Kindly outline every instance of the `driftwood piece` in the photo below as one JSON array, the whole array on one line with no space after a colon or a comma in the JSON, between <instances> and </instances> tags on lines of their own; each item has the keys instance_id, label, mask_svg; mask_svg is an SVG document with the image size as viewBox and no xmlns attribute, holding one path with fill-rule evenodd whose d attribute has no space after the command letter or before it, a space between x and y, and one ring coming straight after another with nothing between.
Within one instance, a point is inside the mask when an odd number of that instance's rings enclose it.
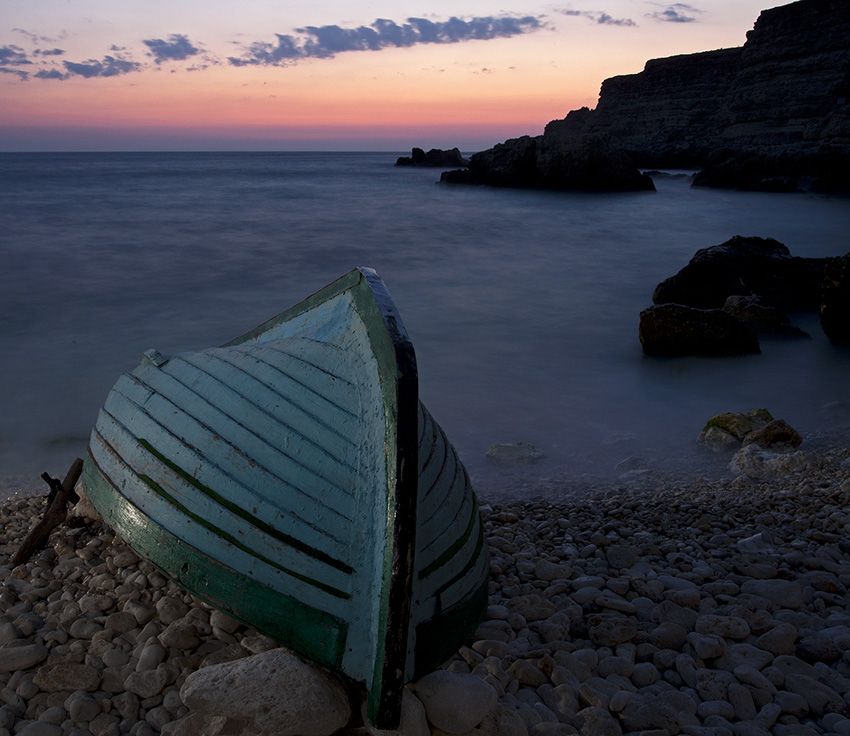
<instances>
[{"instance_id":1,"label":"driftwood piece","mask_svg":"<svg viewBox=\"0 0 850 736\"><path fill-rule=\"evenodd\" d=\"M68 510L68 502L75 503L79 498L75 492L74 488L82 472L83 460L77 457L62 482L45 472L41 476L50 486L47 508L42 518L30 532L12 560L12 565L16 566L26 563L32 556L36 552L44 547L52 531L67 518Z\"/></svg>"}]
</instances>

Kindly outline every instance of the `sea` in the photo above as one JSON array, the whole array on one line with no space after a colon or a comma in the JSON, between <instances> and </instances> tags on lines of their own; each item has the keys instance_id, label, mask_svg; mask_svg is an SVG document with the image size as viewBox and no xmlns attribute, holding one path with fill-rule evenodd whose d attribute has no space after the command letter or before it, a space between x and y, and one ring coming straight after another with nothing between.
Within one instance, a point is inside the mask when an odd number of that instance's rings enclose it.
<instances>
[{"instance_id":1,"label":"sea","mask_svg":"<svg viewBox=\"0 0 850 736\"><path fill-rule=\"evenodd\" d=\"M790 315L810 339L762 338L760 354L739 357L658 359L644 356L638 338L639 316L659 282L683 268L698 249L722 243L736 235L776 238L800 257L838 256L850 251L850 199L813 194L748 193L692 187L688 172L654 173L656 192L598 194L536 191L438 184L440 170L394 166L398 153L3 153L0 157L0 483L23 478L39 484L42 471L61 478L84 447L100 406L119 374L131 370L148 347L166 354L220 345L263 322L359 265L377 269L394 298L417 354L421 398L457 448L480 494L532 495L550 479L616 479L626 472L723 474L729 461L703 449L696 439L707 420L716 413L764 407L796 428L811 446L834 434L850 436L850 352L826 341L815 314ZM530 443L547 456L529 465L503 469L485 456L492 444Z\"/></svg>"}]
</instances>

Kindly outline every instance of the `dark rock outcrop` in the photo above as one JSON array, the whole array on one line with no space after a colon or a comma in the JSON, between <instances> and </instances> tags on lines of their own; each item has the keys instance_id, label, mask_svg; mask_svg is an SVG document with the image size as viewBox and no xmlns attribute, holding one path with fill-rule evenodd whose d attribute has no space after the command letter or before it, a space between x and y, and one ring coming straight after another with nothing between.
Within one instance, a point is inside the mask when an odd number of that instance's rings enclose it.
<instances>
[{"instance_id":1,"label":"dark rock outcrop","mask_svg":"<svg viewBox=\"0 0 850 736\"><path fill-rule=\"evenodd\" d=\"M829 260L825 270L820 308L820 321L824 332L832 343L838 345L850 345L850 253L843 256Z\"/></svg>"},{"instance_id":2,"label":"dark rock outcrop","mask_svg":"<svg viewBox=\"0 0 850 736\"><path fill-rule=\"evenodd\" d=\"M646 355L669 357L690 355L705 356L735 355L761 352L755 331L736 318L721 309L699 309L679 304L664 304L650 307L640 313L639 337Z\"/></svg>"},{"instance_id":3,"label":"dark rock outcrop","mask_svg":"<svg viewBox=\"0 0 850 736\"><path fill-rule=\"evenodd\" d=\"M441 175L441 182L561 190L594 191L632 191L655 190L651 178L640 173L627 154L612 145L609 136L593 134L562 138L558 135L546 134L536 137L527 136L513 139L470 157L469 169L445 172Z\"/></svg>"},{"instance_id":4,"label":"dark rock outcrop","mask_svg":"<svg viewBox=\"0 0 850 736\"><path fill-rule=\"evenodd\" d=\"M411 157L399 157L396 162L395 166L413 166L447 168L450 167L465 167L469 165L469 161L463 157L459 149L456 147L450 150L436 149L431 149L426 153L422 148L413 148Z\"/></svg>"},{"instance_id":5,"label":"dark rock outcrop","mask_svg":"<svg viewBox=\"0 0 850 736\"><path fill-rule=\"evenodd\" d=\"M698 250L688 264L675 275L660 283L653 294L655 304L676 303L698 308L722 308L730 296L758 296L769 306L787 309L813 310L820 305L821 286L827 259L792 257L786 246L773 239L736 236L723 244Z\"/></svg>"},{"instance_id":6,"label":"dark rock outcrop","mask_svg":"<svg viewBox=\"0 0 850 736\"><path fill-rule=\"evenodd\" d=\"M825 191L850 190L850 4L845 0L804 0L761 12L743 47L650 60L641 73L614 77L603 82L596 110L574 110L564 119L550 122L544 134L571 137L604 132L641 167L704 168L694 184L775 191L816 190Z\"/></svg>"},{"instance_id":7,"label":"dark rock outcrop","mask_svg":"<svg viewBox=\"0 0 850 736\"><path fill-rule=\"evenodd\" d=\"M546 127L546 133L564 137L596 131L608 134L642 167L698 167L706 161L716 146L715 139L718 126L719 103L734 80L740 62L742 48L733 48L647 61L643 72L610 78L603 81L596 110L585 108L569 113L565 119L552 121Z\"/></svg>"},{"instance_id":8,"label":"dark rock outcrop","mask_svg":"<svg viewBox=\"0 0 850 736\"><path fill-rule=\"evenodd\" d=\"M808 334L802 330L791 325L789 317L778 309L765 304L760 297L734 295L727 298L722 309L731 314L750 326L759 334L781 337L808 338Z\"/></svg>"}]
</instances>

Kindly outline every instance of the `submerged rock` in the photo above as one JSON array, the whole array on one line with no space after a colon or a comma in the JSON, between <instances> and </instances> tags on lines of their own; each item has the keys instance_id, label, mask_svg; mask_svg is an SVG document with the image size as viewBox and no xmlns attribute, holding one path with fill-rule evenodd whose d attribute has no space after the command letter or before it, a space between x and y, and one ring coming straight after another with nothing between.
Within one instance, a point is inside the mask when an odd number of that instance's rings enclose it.
<instances>
[{"instance_id":1,"label":"submerged rock","mask_svg":"<svg viewBox=\"0 0 850 736\"><path fill-rule=\"evenodd\" d=\"M496 444L491 446L486 453L487 458L499 465L507 466L520 465L540 460L546 458L546 454L534 445L520 441L520 442L505 444Z\"/></svg>"}]
</instances>

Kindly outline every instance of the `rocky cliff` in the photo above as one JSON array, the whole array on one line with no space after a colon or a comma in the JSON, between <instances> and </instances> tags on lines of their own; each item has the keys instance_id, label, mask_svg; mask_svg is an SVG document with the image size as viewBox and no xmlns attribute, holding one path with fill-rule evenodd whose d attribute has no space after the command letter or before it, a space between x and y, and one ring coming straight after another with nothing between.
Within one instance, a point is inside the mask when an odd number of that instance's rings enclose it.
<instances>
[{"instance_id":1,"label":"rocky cliff","mask_svg":"<svg viewBox=\"0 0 850 736\"><path fill-rule=\"evenodd\" d=\"M642 72L604 80L596 110L582 108L546 125L544 141L565 143L590 135L603 134L641 167L704 168L696 180L698 184L772 190L816 189L825 190L850 189L850 2L846 0L803 0L762 12L742 47L650 60Z\"/></svg>"},{"instance_id":2,"label":"rocky cliff","mask_svg":"<svg viewBox=\"0 0 850 736\"><path fill-rule=\"evenodd\" d=\"M553 121L547 125L545 134L561 138L594 131L607 132L640 166L651 167L673 166L682 167L697 167L708 160L720 123L720 104L737 74L742 53L742 48L735 48L647 61L642 73L614 77L603 81L597 108L592 111L586 108L569 113L565 119Z\"/></svg>"}]
</instances>

